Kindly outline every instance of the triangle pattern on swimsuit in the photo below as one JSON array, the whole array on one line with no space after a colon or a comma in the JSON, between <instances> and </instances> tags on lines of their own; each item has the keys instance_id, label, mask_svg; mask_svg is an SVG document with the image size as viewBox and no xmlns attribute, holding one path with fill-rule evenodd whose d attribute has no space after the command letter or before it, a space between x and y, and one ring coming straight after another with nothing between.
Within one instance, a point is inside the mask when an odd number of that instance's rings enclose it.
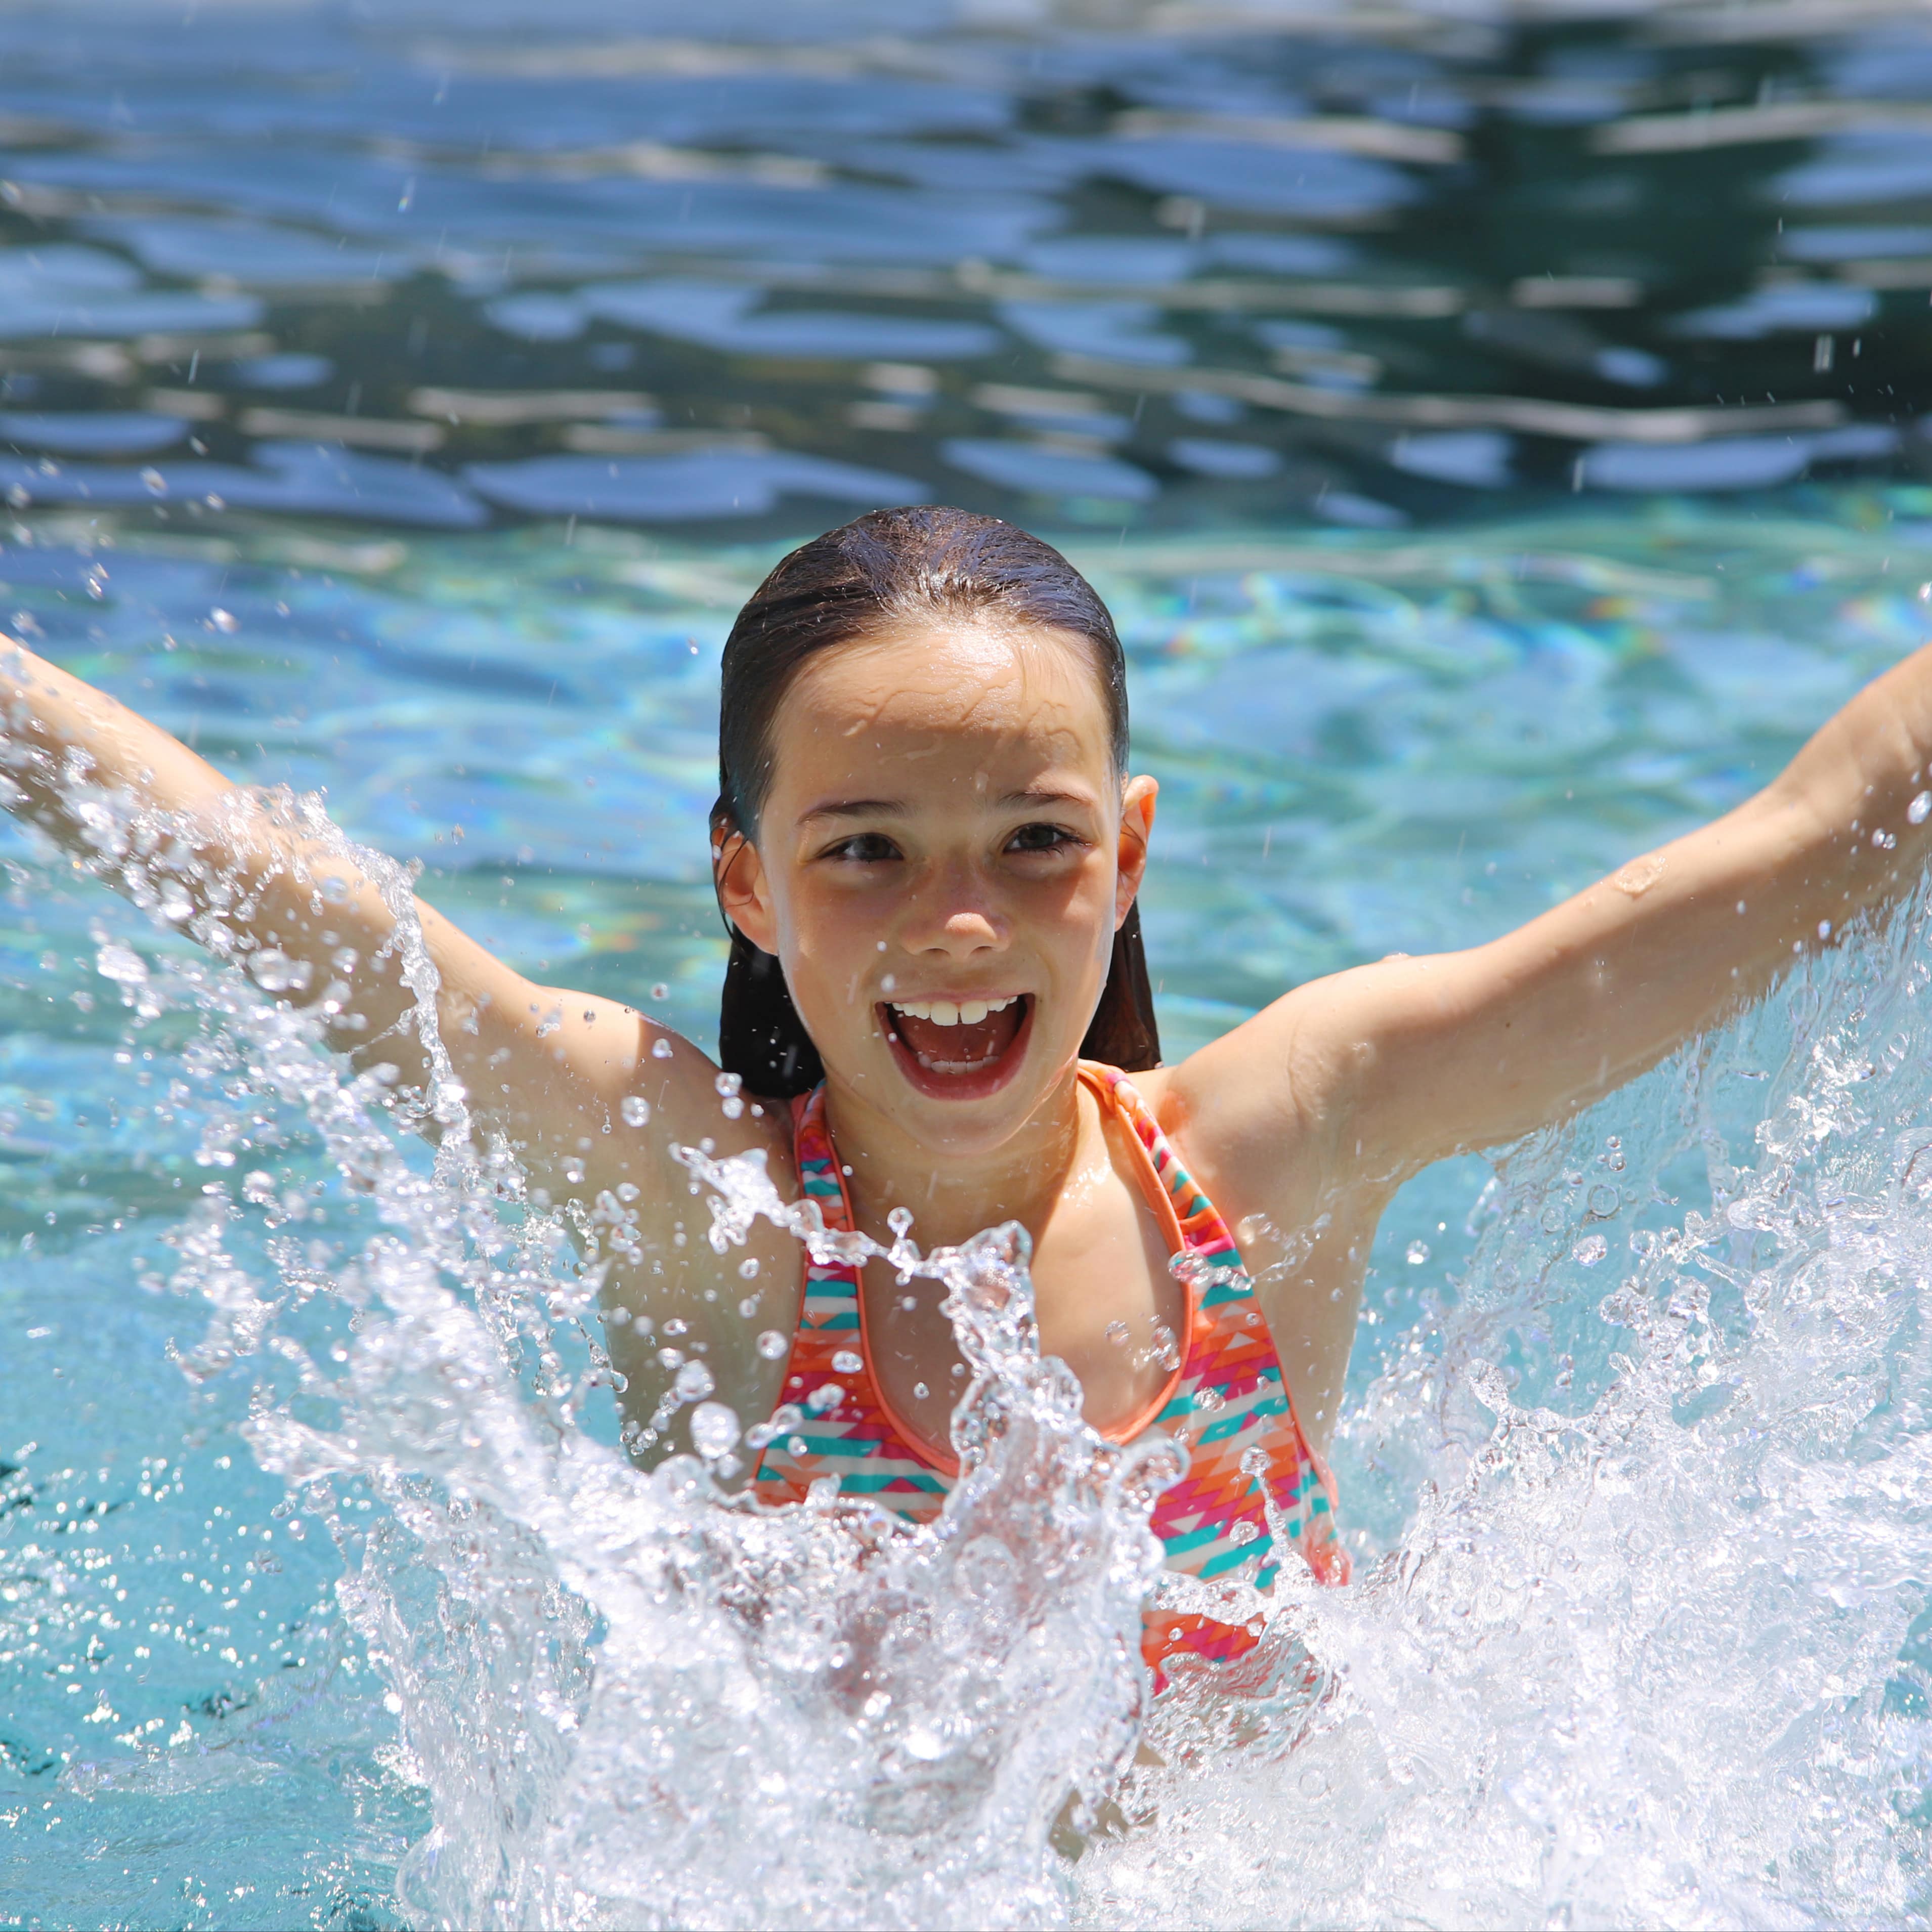
<instances>
[{"instance_id":1,"label":"triangle pattern on swimsuit","mask_svg":"<svg viewBox=\"0 0 1932 1932\"><path fill-rule=\"evenodd\" d=\"M1240 1576L1265 1588L1281 1560L1268 1520L1271 1502L1282 1534L1323 1583L1346 1582L1349 1560L1336 1534L1333 1481L1304 1437L1252 1283L1226 1223L1187 1172L1130 1078L1114 1068L1082 1062L1082 1082L1123 1123L1147 1166L1143 1178L1171 1204L1181 1242L1176 1268L1187 1294L1186 1332L1179 1366L1150 1423L1184 1441L1190 1454L1187 1472L1158 1499L1150 1522L1171 1569L1210 1582ZM802 1502L815 1483L833 1478L841 1495L867 1497L916 1522L930 1522L940 1513L957 1465L941 1466L896 1427L880 1396L865 1348L857 1268L807 1260L802 1312L781 1398L800 1418L764 1448L753 1480L754 1493L767 1504ZM793 1102L797 1164L805 1197L817 1204L828 1228L848 1230L854 1224L826 1121L824 1088ZM1149 1616L1142 1649L1160 1685L1166 1660L1182 1654L1221 1660L1243 1654L1256 1640L1246 1628L1196 1615Z\"/></svg>"}]
</instances>

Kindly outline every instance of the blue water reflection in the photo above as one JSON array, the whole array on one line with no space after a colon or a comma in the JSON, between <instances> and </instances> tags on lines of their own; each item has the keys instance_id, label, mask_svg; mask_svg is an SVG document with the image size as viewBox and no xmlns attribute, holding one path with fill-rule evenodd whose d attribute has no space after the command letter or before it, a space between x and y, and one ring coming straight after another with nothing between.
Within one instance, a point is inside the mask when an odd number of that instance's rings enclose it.
<instances>
[{"instance_id":1,"label":"blue water reflection","mask_svg":"<svg viewBox=\"0 0 1932 1932\"><path fill-rule=\"evenodd\" d=\"M791 542L876 503L939 497L1016 518L1061 543L1117 612L1129 656L1136 760L1162 787L1145 920L1164 1039L1178 1056L1303 980L1382 955L1474 944L1746 796L1857 686L1922 640L1932 566L1930 28L1918 7L1562 10L1087 8L840 0L814 7L407 0L379 8L63 0L0 11L0 621L248 781L318 790L353 835L424 866L424 896L524 970L637 1001L710 1040L723 950L706 863L718 651L733 610ZM0 1677L0 1817L30 1851L0 1889L0 1920L386 1925L397 1858L430 1824L394 1753L395 1724L332 1608L337 1553L281 1544L286 1569L254 1575L266 1635L230 1663L170 1579L226 1561L225 1526L279 1499L232 1439L243 1408L193 1391L170 1358L187 1304L133 1292L203 1180L175 1126L136 1113L119 1018L91 964L105 900L2 828L0 988L0 1349L15 1425L1 1436ZM1354 1397L1414 1331L1421 1296L1456 1294L1480 1163L1428 1174L1400 1197L1375 1256ZM94 1640L120 1585L104 1566L39 1625L38 1524L104 1507L164 1630ZM1363 1450L1344 1474L1356 1530L1397 1525L1413 1497ZM109 1686L169 1727L127 1744L66 1684Z\"/></svg>"},{"instance_id":2,"label":"blue water reflection","mask_svg":"<svg viewBox=\"0 0 1932 1932\"><path fill-rule=\"evenodd\" d=\"M760 526L814 490L829 515L864 472L1033 518L1184 529L1246 515L1238 488L1269 476L1265 520L1422 520L1605 489L1721 494L1861 469L1898 475L1921 445L1814 433L1916 422L1931 290L1924 130L1913 89L1928 63L1921 23L1885 10L1784 41L1676 14L1662 27L1468 26L1419 13L1387 40L1205 15L1145 33L1099 32L1070 17L924 13L872 38L851 5L722 26L589 7L536 21L435 5L376 17L323 9L190 17L90 3L0 21L0 404L130 418L161 388L205 454L252 477L229 490L188 470L149 514L170 525L172 498L213 495L253 512L449 520L472 469L538 461L542 484L471 495L487 514L689 522L654 486L595 490L559 419L438 416L412 400L422 389L585 389L615 374L656 398L666 428L762 435L789 481L699 490L702 520ZM1017 420L980 400L999 385L1090 390L1118 399L1078 452L1036 424L1024 448L1000 450ZM307 435L445 476L438 507L352 465L298 465L274 446ZM1184 453L1204 398L1250 412L1242 442L1280 460ZM88 472L65 483L10 479L39 502L134 502L130 487ZM299 387L322 422L278 424L247 392ZM907 391L878 364L926 371L916 412L881 406ZM94 453L43 428L33 453ZM1511 433L1516 444L1425 441ZM1759 446L1792 435L1782 463Z\"/></svg>"}]
</instances>

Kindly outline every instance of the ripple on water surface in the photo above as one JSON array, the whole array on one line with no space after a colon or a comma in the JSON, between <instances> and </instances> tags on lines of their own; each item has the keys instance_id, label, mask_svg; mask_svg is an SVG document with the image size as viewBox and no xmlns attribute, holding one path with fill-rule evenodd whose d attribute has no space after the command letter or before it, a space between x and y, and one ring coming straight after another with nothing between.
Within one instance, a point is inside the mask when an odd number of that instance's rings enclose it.
<instances>
[{"instance_id":1,"label":"ripple on water surface","mask_svg":"<svg viewBox=\"0 0 1932 1932\"><path fill-rule=\"evenodd\" d=\"M1916 104L1929 43L1916 9L1881 4L1785 34L1774 10L1720 25L1711 9L1638 10L1619 25L1535 18L1477 23L1400 6L1321 20L1198 10L1107 29L1054 6L880 19L862 4L692 22L666 7L477 12L431 1L380 14L235 5L214 17L80 0L0 22L0 436L26 458L0 476L14 502L134 503L161 527L291 512L448 526L556 515L772 533L853 503L933 495L1069 527L1395 526L1597 492L1738 493L1823 473L1907 474L1924 454L1928 145ZM196 449L133 441L48 418L150 415L188 423ZM1239 424L1244 458L1186 448L1202 420ZM352 461L298 460L304 440L362 454ZM506 415L505 395L577 400Z\"/></svg>"}]
</instances>

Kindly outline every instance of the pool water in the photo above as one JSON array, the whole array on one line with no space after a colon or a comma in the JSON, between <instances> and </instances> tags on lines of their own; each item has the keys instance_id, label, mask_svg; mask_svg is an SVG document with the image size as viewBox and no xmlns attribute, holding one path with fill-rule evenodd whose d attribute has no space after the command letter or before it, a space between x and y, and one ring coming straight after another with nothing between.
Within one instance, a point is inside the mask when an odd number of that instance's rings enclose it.
<instances>
[{"instance_id":1,"label":"pool water","mask_svg":"<svg viewBox=\"0 0 1932 1932\"><path fill-rule=\"evenodd\" d=\"M1010 515L1060 542L1110 602L1129 650L1136 760L1162 784L1146 929L1170 1058L1304 979L1370 957L1479 942L1749 794L1836 704L1925 638L1932 517L1920 421L1932 285L1932 38L1917 9L1121 10L989 6L708 11L582 5L185 10L76 0L0 18L0 623L159 720L238 778L320 793L350 837L422 867L422 892L526 971L640 1002L708 1041L724 951L704 868L718 650L736 606L788 544L875 502L939 497ZM676 1471L652 1482L622 1466L567 1253L463 1163L395 1138L261 998L26 835L0 828L0 1924L1916 1923L1928 1917L1928 1672L1926 934L1915 904L1564 1131L1420 1176L1384 1221L1335 1458L1359 1588L1266 1602L1268 1672L1238 1700L1194 1686L1147 1713L1108 1646L1138 1612L1136 1475L1098 1458L1015 1331L986 1323L984 1412L1006 1429L981 1491L862 1574L822 1524L746 1525ZM1124 1826L1070 1859L1048 1831L1069 1790L1112 1790ZM851 1657L884 1629L890 1703L854 1702ZM1139 1726L1168 1768L1120 1772ZM988 1254L955 1287L1011 1276Z\"/></svg>"}]
</instances>

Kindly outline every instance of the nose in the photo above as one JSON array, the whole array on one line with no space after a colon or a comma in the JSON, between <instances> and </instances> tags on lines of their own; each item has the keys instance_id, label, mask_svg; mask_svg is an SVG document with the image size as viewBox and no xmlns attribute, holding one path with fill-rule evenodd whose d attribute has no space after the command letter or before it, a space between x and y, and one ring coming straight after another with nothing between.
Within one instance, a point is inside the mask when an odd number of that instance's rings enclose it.
<instances>
[{"instance_id":1,"label":"nose","mask_svg":"<svg viewBox=\"0 0 1932 1932\"><path fill-rule=\"evenodd\" d=\"M939 954L960 961L1005 949L1010 940L1010 926L988 881L976 866L964 860L936 863L912 897L901 937L908 950L916 953Z\"/></svg>"}]
</instances>

